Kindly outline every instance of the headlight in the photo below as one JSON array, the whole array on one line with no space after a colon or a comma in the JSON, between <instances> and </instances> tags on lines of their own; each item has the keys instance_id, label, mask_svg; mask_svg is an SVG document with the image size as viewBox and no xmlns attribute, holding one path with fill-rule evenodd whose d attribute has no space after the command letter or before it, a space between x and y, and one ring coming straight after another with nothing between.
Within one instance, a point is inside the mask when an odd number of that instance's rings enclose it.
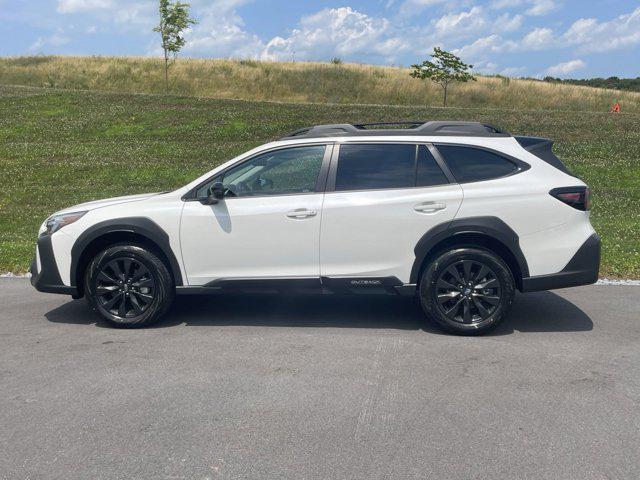
<instances>
[{"instance_id":1,"label":"headlight","mask_svg":"<svg viewBox=\"0 0 640 480\"><path fill-rule=\"evenodd\" d=\"M45 234L50 235L55 232L67 225L73 223L79 219L87 213L87 211L83 211L79 212L74 212L63 214L53 216L46 220L43 226L45 230L41 229L41 234Z\"/></svg>"}]
</instances>

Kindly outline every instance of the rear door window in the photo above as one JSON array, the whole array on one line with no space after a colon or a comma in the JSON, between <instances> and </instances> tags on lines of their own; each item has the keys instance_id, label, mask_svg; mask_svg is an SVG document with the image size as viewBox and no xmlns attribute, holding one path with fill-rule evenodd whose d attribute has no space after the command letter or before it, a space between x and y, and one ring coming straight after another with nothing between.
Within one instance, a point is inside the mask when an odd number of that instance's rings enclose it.
<instances>
[{"instance_id":1,"label":"rear door window","mask_svg":"<svg viewBox=\"0 0 640 480\"><path fill-rule=\"evenodd\" d=\"M472 147L448 145L437 145L438 150L446 161L447 165L458 182L471 182L498 178L510 175L518 171L518 166L506 158L496 153L486 150Z\"/></svg>"},{"instance_id":2,"label":"rear door window","mask_svg":"<svg viewBox=\"0 0 640 480\"><path fill-rule=\"evenodd\" d=\"M411 188L417 186L429 186L449 183L428 150L424 145L417 146L413 144L345 144L340 146L340 151L336 174L335 191L405 188Z\"/></svg>"},{"instance_id":3,"label":"rear door window","mask_svg":"<svg viewBox=\"0 0 640 480\"><path fill-rule=\"evenodd\" d=\"M437 163L435 159L429 150L425 145L420 145L418 152L417 173L416 186L432 186L448 184L449 182L447 178Z\"/></svg>"},{"instance_id":4,"label":"rear door window","mask_svg":"<svg viewBox=\"0 0 640 480\"><path fill-rule=\"evenodd\" d=\"M341 145L337 169L335 191L376 189L407 188L415 186L415 176L416 146L409 144L373 144L367 145L361 144Z\"/></svg>"}]
</instances>

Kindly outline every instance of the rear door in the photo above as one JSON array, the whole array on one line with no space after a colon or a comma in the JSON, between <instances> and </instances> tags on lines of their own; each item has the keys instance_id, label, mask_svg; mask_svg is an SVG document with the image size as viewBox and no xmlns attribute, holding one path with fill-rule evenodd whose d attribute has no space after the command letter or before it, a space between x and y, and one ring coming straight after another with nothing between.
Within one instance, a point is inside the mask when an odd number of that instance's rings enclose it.
<instances>
[{"instance_id":1,"label":"rear door","mask_svg":"<svg viewBox=\"0 0 640 480\"><path fill-rule=\"evenodd\" d=\"M323 205L320 241L320 273L330 281L343 281L356 285L375 285L366 279L380 279L384 282L396 279L407 284L415 257L414 249L422 235L435 226L453 219L462 201L462 189L457 183L451 183L430 151L432 147L425 144L405 143L348 142L335 146Z\"/></svg>"}]
</instances>

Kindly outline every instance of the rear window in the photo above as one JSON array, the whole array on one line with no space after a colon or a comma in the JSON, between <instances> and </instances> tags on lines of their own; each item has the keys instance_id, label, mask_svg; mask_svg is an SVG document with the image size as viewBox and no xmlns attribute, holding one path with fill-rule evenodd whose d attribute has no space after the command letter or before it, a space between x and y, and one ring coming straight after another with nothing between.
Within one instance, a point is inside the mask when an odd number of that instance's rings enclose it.
<instances>
[{"instance_id":1,"label":"rear window","mask_svg":"<svg viewBox=\"0 0 640 480\"><path fill-rule=\"evenodd\" d=\"M518 169L517 165L499 154L477 148L461 146L443 145L438 145L437 147L457 181L461 183L493 179L503 177L515 173Z\"/></svg>"},{"instance_id":2,"label":"rear window","mask_svg":"<svg viewBox=\"0 0 640 480\"><path fill-rule=\"evenodd\" d=\"M429 186L445 184L449 183L447 179L431 154L426 147L422 145L418 146L410 144L349 144L341 146L336 174L335 191L404 188L411 188L417 186Z\"/></svg>"}]
</instances>

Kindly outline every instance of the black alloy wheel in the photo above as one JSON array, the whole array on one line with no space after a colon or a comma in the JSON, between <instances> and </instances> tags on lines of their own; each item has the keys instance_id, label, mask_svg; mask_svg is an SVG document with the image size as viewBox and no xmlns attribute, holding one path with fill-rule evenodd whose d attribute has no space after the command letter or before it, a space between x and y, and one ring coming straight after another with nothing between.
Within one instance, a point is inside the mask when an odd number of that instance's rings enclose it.
<instances>
[{"instance_id":1,"label":"black alloy wheel","mask_svg":"<svg viewBox=\"0 0 640 480\"><path fill-rule=\"evenodd\" d=\"M151 250L139 245L114 245L97 254L88 266L85 276L85 296L90 306L105 320L114 327L138 327L150 325L158 320L168 309L172 302L175 292L172 276L164 262Z\"/></svg>"},{"instance_id":2,"label":"black alloy wheel","mask_svg":"<svg viewBox=\"0 0 640 480\"><path fill-rule=\"evenodd\" d=\"M479 248L467 247L459 247L451 250L439 252L425 268L420 280L419 293L420 303L427 316L448 332L464 335L477 335L485 333L494 328L506 317L512 305L515 294L515 281L511 271L503 259L493 252Z\"/></svg>"},{"instance_id":3,"label":"black alloy wheel","mask_svg":"<svg viewBox=\"0 0 640 480\"><path fill-rule=\"evenodd\" d=\"M98 275L95 288L98 308L114 316L124 320L132 319L141 315L152 305L156 289L155 281L148 268L138 261L130 258L114 259L102 266Z\"/></svg>"},{"instance_id":4,"label":"black alloy wheel","mask_svg":"<svg viewBox=\"0 0 640 480\"><path fill-rule=\"evenodd\" d=\"M461 260L452 264L445 270L441 272L436 284L436 291L437 301L444 314L453 321L465 324L476 324L490 317L495 311L501 300L501 289L497 276L489 266L474 260Z\"/></svg>"}]
</instances>

